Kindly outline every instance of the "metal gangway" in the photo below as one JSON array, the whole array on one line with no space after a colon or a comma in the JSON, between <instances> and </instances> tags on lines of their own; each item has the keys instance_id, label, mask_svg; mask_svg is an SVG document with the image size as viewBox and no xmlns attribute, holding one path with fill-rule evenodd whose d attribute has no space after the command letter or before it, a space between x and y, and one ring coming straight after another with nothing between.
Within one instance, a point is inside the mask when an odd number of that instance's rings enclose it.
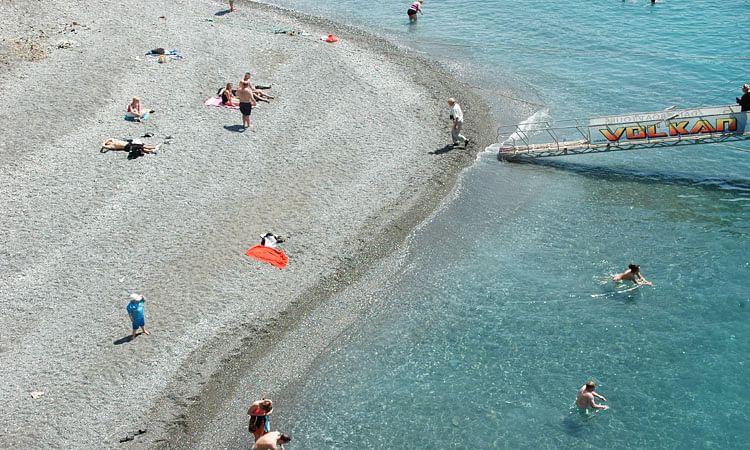
<instances>
[{"instance_id":1,"label":"metal gangway","mask_svg":"<svg viewBox=\"0 0 750 450\"><path fill-rule=\"evenodd\" d=\"M489 145L488 150L497 150L499 158L508 160L528 158L547 157L686 145L715 143L750 139L749 112L741 112L740 106L727 106L686 109L667 108L663 111L584 119L573 119L555 122L547 121L525 122L517 125L498 128L498 144Z\"/></svg>"}]
</instances>

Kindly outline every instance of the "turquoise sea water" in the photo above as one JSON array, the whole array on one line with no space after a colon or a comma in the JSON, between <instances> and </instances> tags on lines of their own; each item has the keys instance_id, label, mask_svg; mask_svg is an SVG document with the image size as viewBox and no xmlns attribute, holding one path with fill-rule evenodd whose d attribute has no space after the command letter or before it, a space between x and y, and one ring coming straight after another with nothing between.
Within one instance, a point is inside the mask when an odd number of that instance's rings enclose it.
<instances>
[{"instance_id":1,"label":"turquoise sea water","mask_svg":"<svg viewBox=\"0 0 750 450\"><path fill-rule=\"evenodd\" d=\"M382 292L380 305L351 336L330 347L337 350L321 360L293 400L295 412L276 421L293 435L298 448L747 448L750 441L747 413L750 408L748 342L750 327L750 143L735 143L559 158L532 164L507 164L486 153L464 175L456 198L418 231L409 246L404 271ZM653 6L646 1L428 1L417 25L408 25L405 12L409 2L281 1L276 3L362 26L456 64L456 73L472 81L495 107L500 97L518 106L498 110L498 117L520 120L543 108L555 119L731 103L750 79L750 54L742 25L750 23L747 1L664 0ZM578 387L590 377L597 380L612 409L585 419L569 412ZM632 289L606 280L626 265L636 261L655 286Z\"/></svg>"}]
</instances>

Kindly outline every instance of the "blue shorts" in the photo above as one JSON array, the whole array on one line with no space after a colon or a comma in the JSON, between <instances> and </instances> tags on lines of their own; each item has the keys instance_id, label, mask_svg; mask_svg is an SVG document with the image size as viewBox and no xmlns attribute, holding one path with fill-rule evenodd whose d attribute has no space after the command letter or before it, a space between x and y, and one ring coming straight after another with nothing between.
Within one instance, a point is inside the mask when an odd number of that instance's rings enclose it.
<instances>
[{"instance_id":1,"label":"blue shorts","mask_svg":"<svg viewBox=\"0 0 750 450\"><path fill-rule=\"evenodd\" d=\"M133 331L137 329L145 326L145 318L141 318L141 319L133 321L132 324Z\"/></svg>"}]
</instances>

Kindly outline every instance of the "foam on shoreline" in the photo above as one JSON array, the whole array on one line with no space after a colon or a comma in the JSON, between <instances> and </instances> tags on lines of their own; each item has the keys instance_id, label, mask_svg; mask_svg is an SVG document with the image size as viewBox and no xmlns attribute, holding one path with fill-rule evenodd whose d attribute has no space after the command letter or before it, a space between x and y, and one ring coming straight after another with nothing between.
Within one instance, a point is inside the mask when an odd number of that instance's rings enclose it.
<instances>
[{"instance_id":1,"label":"foam on shoreline","mask_svg":"<svg viewBox=\"0 0 750 450\"><path fill-rule=\"evenodd\" d=\"M10 420L2 426L1 445L31 448L43 444L71 447L110 446L130 430L149 428L136 445L189 446L222 432L211 424L244 422L244 414L224 415L258 395L276 395L302 377L306 366L354 319L363 298L344 294L354 281L376 284L377 262L391 254L451 189L458 174L494 136L493 124L483 102L436 64L358 30L268 6L244 3L240 13L216 17L224 2L156 2L123 5L113 1L98 3L104 10L87 11L84 4L51 4L58 20L84 24L73 47L52 50L46 60L18 64L0 78L7 102L0 140L5 159L0 168L4 215L0 228L7 237L0 287L7 293L0 358ZM239 113L204 108L201 101L227 80L236 81L246 69L274 85L275 102L253 112L257 133L236 133L222 128L239 122ZM123 155L98 153L98 143L106 137L132 136L140 131L119 117L130 95L139 95L156 111L157 138L172 134L176 142L157 155L128 162ZM283 273L245 260L241 253L268 230L292 235L285 247L293 261ZM467 131L478 144L470 151L444 149L448 139L444 100L456 95L467 110ZM147 319L153 334L123 346L112 342L129 333L123 305L130 290L143 290L147 299ZM141 57L145 50L158 46L179 48L187 59L164 65L150 64ZM273 26L300 27L311 33L311 39L272 34ZM343 40L334 46L321 43L316 36L332 30ZM28 103L26 82L35 85L40 104ZM247 388L248 377L262 371L265 380ZM39 401L27 396L34 389L47 392ZM15 10L22 16L34 14L31 6ZM351 304L331 305L331 299L348 299Z\"/></svg>"}]
</instances>

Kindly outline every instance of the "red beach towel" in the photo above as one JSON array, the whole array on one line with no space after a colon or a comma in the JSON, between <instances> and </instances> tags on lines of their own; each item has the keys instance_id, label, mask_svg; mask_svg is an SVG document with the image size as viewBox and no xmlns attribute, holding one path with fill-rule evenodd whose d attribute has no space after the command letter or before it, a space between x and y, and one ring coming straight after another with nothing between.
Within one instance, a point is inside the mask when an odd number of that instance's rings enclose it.
<instances>
[{"instance_id":1,"label":"red beach towel","mask_svg":"<svg viewBox=\"0 0 750 450\"><path fill-rule=\"evenodd\" d=\"M283 252L274 248L259 245L255 245L246 251L245 255L263 262L268 263L280 269L286 268L289 259L287 255Z\"/></svg>"}]
</instances>

